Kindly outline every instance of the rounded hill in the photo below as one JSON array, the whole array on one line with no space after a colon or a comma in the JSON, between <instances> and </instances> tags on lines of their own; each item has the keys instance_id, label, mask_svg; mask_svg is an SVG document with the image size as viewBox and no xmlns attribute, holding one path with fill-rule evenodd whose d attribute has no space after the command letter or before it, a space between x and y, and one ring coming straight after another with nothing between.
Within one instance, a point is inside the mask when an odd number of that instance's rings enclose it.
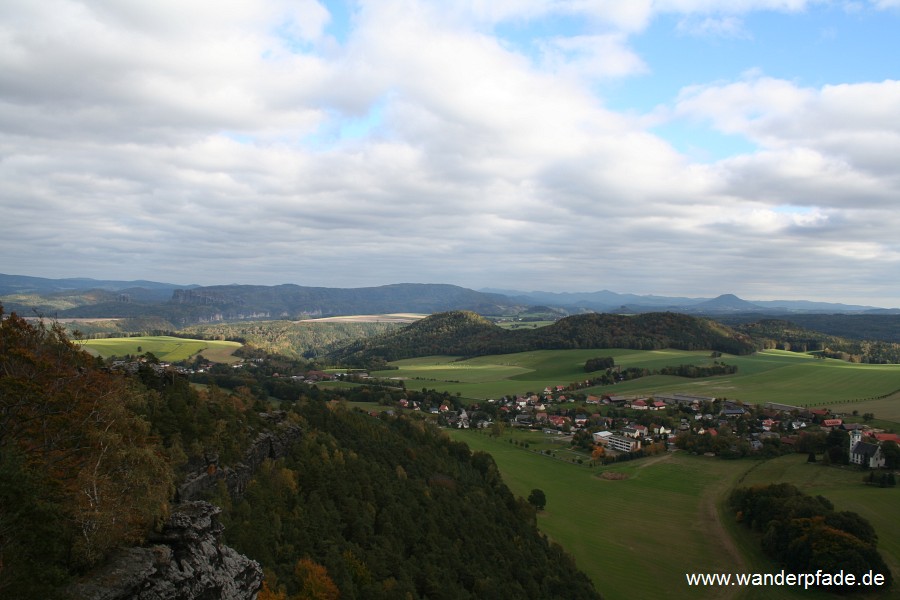
<instances>
[{"instance_id":1,"label":"rounded hill","mask_svg":"<svg viewBox=\"0 0 900 600\"><path fill-rule=\"evenodd\" d=\"M375 361L389 361L433 355L447 355L476 356L519 352L542 349L625 348L644 350L671 348L687 350L708 350L736 354L749 354L757 349L750 337L713 321L675 313L648 313L632 316L609 314L585 314L566 317L549 326L530 330L506 330L472 312L456 311L432 315L400 330L360 341L335 351L330 358L339 362L363 364Z\"/></svg>"}]
</instances>

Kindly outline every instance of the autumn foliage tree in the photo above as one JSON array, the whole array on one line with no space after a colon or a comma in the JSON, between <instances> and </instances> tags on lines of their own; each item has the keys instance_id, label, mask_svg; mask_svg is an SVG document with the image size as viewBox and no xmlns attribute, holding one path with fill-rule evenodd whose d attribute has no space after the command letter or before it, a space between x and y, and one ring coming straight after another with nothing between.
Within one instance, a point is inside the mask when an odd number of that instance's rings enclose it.
<instances>
[{"instance_id":1,"label":"autumn foliage tree","mask_svg":"<svg viewBox=\"0 0 900 600\"><path fill-rule=\"evenodd\" d=\"M165 515L174 479L160 447L150 435L150 425L138 415L146 398L134 381L101 370L91 357L70 341L59 324L31 323L13 313L5 317L0 306L0 463L5 491L0 506L0 597L28 597L58 585L66 576L96 565L112 548L144 540L147 531ZM48 536L38 540L38 530Z\"/></svg>"},{"instance_id":2,"label":"autumn foliage tree","mask_svg":"<svg viewBox=\"0 0 900 600\"><path fill-rule=\"evenodd\" d=\"M292 596L290 600L336 600L341 596L338 588L329 576L325 567L308 558L303 558L298 561L295 567L295 574L301 586L300 592Z\"/></svg>"}]
</instances>

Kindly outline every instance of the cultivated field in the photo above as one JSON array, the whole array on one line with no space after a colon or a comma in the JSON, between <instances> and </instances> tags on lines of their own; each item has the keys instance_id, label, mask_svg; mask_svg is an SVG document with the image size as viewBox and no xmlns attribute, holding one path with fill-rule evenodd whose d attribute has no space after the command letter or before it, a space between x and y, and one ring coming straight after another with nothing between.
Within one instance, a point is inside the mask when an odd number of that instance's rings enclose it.
<instances>
[{"instance_id":1,"label":"cultivated field","mask_svg":"<svg viewBox=\"0 0 900 600\"><path fill-rule=\"evenodd\" d=\"M680 453L670 453L607 467L581 466L534 452L543 443L534 439L530 449L510 444L507 437L493 438L479 431L451 430L452 438L466 442L472 449L492 453L506 483L517 496L526 497L534 487L545 491L548 505L538 520L541 530L568 550L606 598L719 598L754 599L831 598L835 596L783 588L689 588L685 581L685 572L777 573L777 568L760 553L755 540L732 521L723 501L743 476L744 484L793 481L812 494L822 493L840 508L858 512L873 522L881 539L881 553L895 566L900 555L896 502L900 499L900 490L880 490L863 486L859 472L805 464L805 456L789 456L767 462L723 460ZM618 473L626 479L612 481L601 477L603 472Z\"/></svg>"},{"instance_id":2,"label":"cultivated field","mask_svg":"<svg viewBox=\"0 0 900 600\"><path fill-rule=\"evenodd\" d=\"M391 314L357 315L338 316L310 319L305 319L297 322L312 323L340 322L347 323L393 323L408 324L424 318L429 315L414 313L391 313Z\"/></svg>"},{"instance_id":3,"label":"cultivated field","mask_svg":"<svg viewBox=\"0 0 900 600\"><path fill-rule=\"evenodd\" d=\"M241 360L233 356L234 351L242 346L237 342L188 339L165 336L144 336L139 337L97 339L78 342L86 351L104 358L115 356L135 355L148 352L152 353L161 360L172 362L186 360L197 354L201 354L211 362L232 363Z\"/></svg>"},{"instance_id":4,"label":"cultivated field","mask_svg":"<svg viewBox=\"0 0 900 600\"><path fill-rule=\"evenodd\" d=\"M614 385L584 389L585 393L644 394L676 392L741 400L750 403L776 402L804 406L824 406L875 413L877 417L900 421L900 397L883 399L900 389L900 365L875 365L853 364L831 359L816 359L809 355L771 350L748 356L723 356L719 360L739 367L735 375L695 379L656 375ZM481 357L464 360L441 356L403 360L393 363L399 370L378 372L379 376L407 378L407 387L425 387L458 392L465 398L483 399L530 391L539 392L547 386L582 381L588 376L582 369L587 358L612 355L619 366L655 369L683 364L705 365L711 362L708 352L692 352L675 350L643 351L614 349L609 350L550 350Z\"/></svg>"}]
</instances>

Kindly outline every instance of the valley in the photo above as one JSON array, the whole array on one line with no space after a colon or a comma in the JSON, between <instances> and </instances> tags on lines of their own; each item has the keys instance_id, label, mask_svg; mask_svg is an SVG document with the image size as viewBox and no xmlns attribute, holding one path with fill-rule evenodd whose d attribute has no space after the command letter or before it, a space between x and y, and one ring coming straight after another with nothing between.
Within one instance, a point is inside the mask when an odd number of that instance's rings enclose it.
<instances>
[{"instance_id":1,"label":"valley","mask_svg":"<svg viewBox=\"0 0 900 600\"><path fill-rule=\"evenodd\" d=\"M573 554L577 563L609 598L623 598L635 593L642 597L706 597L748 599L832 598L829 594L770 587L690 590L685 583L685 572L774 572L776 567L760 553L753 537L736 526L733 515L724 507L725 498L736 485L793 482L809 494L824 494L840 509L858 512L874 523L880 539L879 547L894 572L900 568L900 527L895 508L900 499L900 490L872 488L862 485L858 471L805 463L806 456L789 455L765 461L730 461L678 452L660 458L647 458L607 467L590 467L553 460L531 449L509 444L508 439L470 430L451 430L451 437L492 455L513 492L525 498L533 488L541 488L547 495L547 508L539 514L539 527ZM624 479L603 479L602 473L620 473ZM535 441L541 433L529 434Z\"/></svg>"},{"instance_id":2,"label":"valley","mask_svg":"<svg viewBox=\"0 0 900 600\"><path fill-rule=\"evenodd\" d=\"M694 379L665 375L652 375L607 386L578 387L578 394L651 395L657 393L678 393L725 398L756 404L772 402L801 406L828 406L861 413L874 412L879 417L900 423L900 365L876 365L854 364L832 359L817 359L810 355L768 349L748 356L724 355L717 360L739 367L735 375ZM397 369L371 372L373 376L405 380L407 387L433 387L460 395L469 401L481 401L506 395L539 392L548 386L567 386L585 381L584 362L595 356L611 356L621 368L638 367L652 370L680 364L704 365L710 363L709 352L672 350L639 351L623 349L589 350L550 350L469 358L437 356L400 360L390 364Z\"/></svg>"},{"instance_id":3,"label":"valley","mask_svg":"<svg viewBox=\"0 0 900 600\"><path fill-rule=\"evenodd\" d=\"M851 357L829 357L835 339L768 321L763 328L733 329L711 319L665 313L633 315L575 315L552 321L487 320L471 312L453 311L426 316L421 313L352 314L301 320L282 319L194 325L171 331L148 329L110 338L134 325L150 325L159 321L101 317L59 324L70 329L95 327L78 345L100 359L151 354L161 361L186 364L200 357L220 365L206 372L177 371L194 382L194 391L182 390L176 405L183 411L188 393L199 395L198 411L214 399L239 411L279 411L306 415L318 405L373 416L383 422L439 424L452 441L466 443L477 465L479 453L490 454L504 482L521 503L536 488L546 493L547 506L536 513L539 531L564 548L605 597L646 596L756 598L831 598L823 592L802 594L787 588L708 588L702 596L687 587L685 574L696 572L773 572L777 566L759 550L759 536L740 527L726 501L731 491L745 484L793 483L810 495L823 494L840 510L855 511L873 524L885 562L900 573L900 536L896 516L898 488L863 484L859 467L827 465L826 435L845 426L889 434L900 430L900 364L870 364ZM233 506L224 518L239 551L266 557L268 552L236 520L249 509ZM669 433L646 433L633 455L603 447L599 433L628 436L650 424ZM315 434L333 456L338 481L346 452L323 431ZM168 445L179 435L177 423L156 408L149 415L169 430L161 439ZM335 574L352 564L309 547ZM278 573L290 587L294 557L279 557ZM813 465L793 445L807 444L820 459ZM216 425L240 432L247 424L219 418ZM449 481L426 479L425 488L456 488ZM225 439L213 432L202 443L215 447ZM198 439L189 450L197 461L203 447ZM606 366L587 372L586 364L598 360ZM240 446L233 443L225 456L235 456ZM407 467L395 473L402 481L410 474ZM309 467L299 463L289 468L302 472ZM366 445L360 442L353 452L363 454ZM426 584L407 581L403 585L419 588ZM155 376L142 372L145 384ZM276 540L282 533L266 530ZM370 585L354 579L352 586Z\"/></svg>"}]
</instances>

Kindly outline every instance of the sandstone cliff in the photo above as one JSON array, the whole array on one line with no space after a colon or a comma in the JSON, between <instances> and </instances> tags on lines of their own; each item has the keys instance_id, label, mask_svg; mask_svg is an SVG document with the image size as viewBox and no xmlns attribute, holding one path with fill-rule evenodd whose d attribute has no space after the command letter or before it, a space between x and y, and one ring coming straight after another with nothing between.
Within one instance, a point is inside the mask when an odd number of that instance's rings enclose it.
<instances>
[{"instance_id":1,"label":"sandstone cliff","mask_svg":"<svg viewBox=\"0 0 900 600\"><path fill-rule=\"evenodd\" d=\"M285 455L291 443L301 436L302 431L298 426L283 421L284 415L269 415L276 425L273 430L259 434L238 465L220 467L216 456L212 454L178 487L170 518L160 533L151 536L146 546L128 548L120 551L105 565L68 590L69 598L80 600L254 600L262 584L262 572L258 563L221 544L220 538L224 528L218 520L221 508L199 499L214 492L219 481L223 481L232 497L240 497L255 472L266 459L275 459Z\"/></svg>"},{"instance_id":2,"label":"sandstone cliff","mask_svg":"<svg viewBox=\"0 0 900 600\"><path fill-rule=\"evenodd\" d=\"M223 527L217 519L221 509L206 502L198 501L177 505L161 533L151 537L149 546L129 548L122 551L88 580L72 586L68 594L73 599L90 600L254 600L262 584L263 575L260 565L219 542Z\"/></svg>"},{"instance_id":3,"label":"sandstone cliff","mask_svg":"<svg viewBox=\"0 0 900 600\"><path fill-rule=\"evenodd\" d=\"M281 421L273 431L261 433L246 452L241 463L223 467L218 464L218 457L213 454L207 456L205 465L188 475L183 483L177 488L176 500L182 502L199 499L213 493L219 481L223 481L232 497L240 497L256 471L266 459L275 459L285 456L290 444L301 436L302 430L296 425Z\"/></svg>"}]
</instances>

